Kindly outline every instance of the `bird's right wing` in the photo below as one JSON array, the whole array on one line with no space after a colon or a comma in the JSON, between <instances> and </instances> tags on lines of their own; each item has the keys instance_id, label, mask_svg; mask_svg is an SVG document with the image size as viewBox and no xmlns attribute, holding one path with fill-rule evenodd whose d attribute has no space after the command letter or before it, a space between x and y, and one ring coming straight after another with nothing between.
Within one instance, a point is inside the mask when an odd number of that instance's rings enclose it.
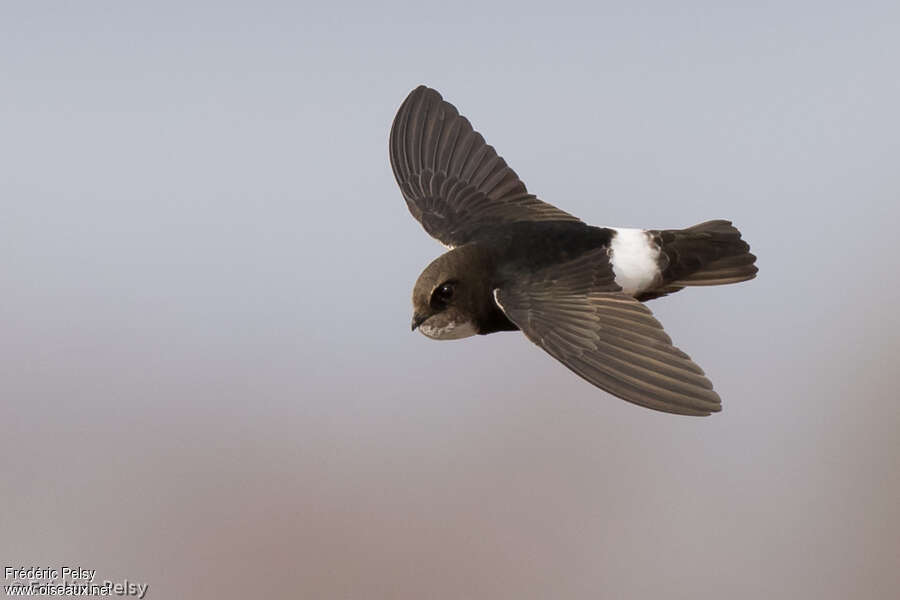
<instances>
[{"instance_id":1,"label":"bird's right wing","mask_svg":"<svg viewBox=\"0 0 900 600\"><path fill-rule=\"evenodd\" d=\"M577 218L529 194L524 184L515 173L463 116L435 90L421 86L411 92L399 109L392 126L389 145L390 159L394 174L411 213L423 226L428 233L446 245L456 247L471 241L472 235L479 227L523 221L567 221L580 222Z\"/></svg>"},{"instance_id":2,"label":"bird's right wing","mask_svg":"<svg viewBox=\"0 0 900 600\"><path fill-rule=\"evenodd\" d=\"M495 300L510 320L518 326L528 338L585 380L622 399L652 409L677 414L703 416L721 410L721 402L702 370L683 352L675 347L649 309L632 297L623 293L615 281L605 250L598 250L563 265L540 270L529 276L516 278L513 282L494 291Z\"/></svg>"}]
</instances>

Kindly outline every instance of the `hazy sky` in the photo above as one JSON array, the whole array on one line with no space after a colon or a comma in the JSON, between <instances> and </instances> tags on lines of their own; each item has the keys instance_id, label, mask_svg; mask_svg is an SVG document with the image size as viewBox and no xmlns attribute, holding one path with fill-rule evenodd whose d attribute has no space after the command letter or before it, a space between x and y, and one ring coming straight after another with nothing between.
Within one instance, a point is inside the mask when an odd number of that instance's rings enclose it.
<instances>
[{"instance_id":1,"label":"hazy sky","mask_svg":"<svg viewBox=\"0 0 900 600\"><path fill-rule=\"evenodd\" d=\"M900 406L896 389L900 337L897 229L900 215L900 9L896 2L686 3L400 4L9 2L0 12L0 398L0 560L4 566L84 565L103 579L149 582L149 598L523 599L528 598L893 598L900 585ZM580 380L516 332L440 343L409 332L411 287L422 268L443 251L408 214L389 168L387 142L391 119L408 91L427 82L461 109L538 196L596 225L675 228L718 217L735 221L759 258L760 278L740 285L686 291L649 304L676 342L704 367L724 401L724 412L705 419L678 418L629 405Z\"/></svg>"}]
</instances>

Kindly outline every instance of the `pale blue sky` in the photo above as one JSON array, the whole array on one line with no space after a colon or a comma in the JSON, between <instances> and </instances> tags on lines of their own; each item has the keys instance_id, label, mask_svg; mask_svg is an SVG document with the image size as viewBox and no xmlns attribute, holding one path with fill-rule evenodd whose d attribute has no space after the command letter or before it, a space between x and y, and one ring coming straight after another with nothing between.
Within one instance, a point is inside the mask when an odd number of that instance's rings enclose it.
<instances>
[{"instance_id":1,"label":"pale blue sky","mask_svg":"<svg viewBox=\"0 0 900 600\"><path fill-rule=\"evenodd\" d=\"M900 10L895 3L500 3L406 4L21 3L0 8L0 290L0 482L0 556L7 565L82 564L104 577L149 582L151 597L235 598L277 593L312 598L888 598L900 587L895 561L900 549L900 411L896 390L900 329L896 230L900 217ZM596 225L673 228L713 218L732 218L759 257L760 278L737 286L689 290L650 304L676 342L704 367L724 401L724 412L706 419L677 418L630 406L584 383L516 333L439 344L409 332L410 290L421 269L442 251L408 214L390 171L386 142L392 116L408 92L419 83L430 84L461 109L540 197Z\"/></svg>"}]
</instances>

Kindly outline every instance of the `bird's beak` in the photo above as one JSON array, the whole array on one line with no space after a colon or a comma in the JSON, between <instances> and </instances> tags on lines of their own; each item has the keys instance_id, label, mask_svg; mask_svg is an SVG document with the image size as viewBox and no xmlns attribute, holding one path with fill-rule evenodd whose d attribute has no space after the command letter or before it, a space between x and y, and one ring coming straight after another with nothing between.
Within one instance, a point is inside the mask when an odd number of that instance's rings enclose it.
<instances>
[{"instance_id":1,"label":"bird's beak","mask_svg":"<svg viewBox=\"0 0 900 600\"><path fill-rule=\"evenodd\" d=\"M428 315L424 315L415 313L412 320L411 327L411 331L415 331L421 324L423 322L428 318Z\"/></svg>"}]
</instances>

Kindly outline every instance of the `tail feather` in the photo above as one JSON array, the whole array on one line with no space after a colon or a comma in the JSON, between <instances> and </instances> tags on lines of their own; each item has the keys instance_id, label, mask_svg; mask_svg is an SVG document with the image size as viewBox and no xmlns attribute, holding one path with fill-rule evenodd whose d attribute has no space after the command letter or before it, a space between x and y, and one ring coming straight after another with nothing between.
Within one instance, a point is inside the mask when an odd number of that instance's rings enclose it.
<instances>
[{"instance_id":1,"label":"tail feather","mask_svg":"<svg viewBox=\"0 0 900 600\"><path fill-rule=\"evenodd\" d=\"M695 272L672 283L687 286L718 285L740 282L754 278L758 270L755 264L756 256L749 252L749 246L743 253L714 260Z\"/></svg>"},{"instance_id":2,"label":"tail feather","mask_svg":"<svg viewBox=\"0 0 900 600\"><path fill-rule=\"evenodd\" d=\"M740 282L754 278L758 270L755 264L756 257L750 251L749 245L742 240L739 230L726 220L713 220L680 230L663 230L651 232L660 249L662 283L659 287L648 295L647 299L675 292L687 286L698 286L721 285Z\"/></svg>"}]
</instances>

